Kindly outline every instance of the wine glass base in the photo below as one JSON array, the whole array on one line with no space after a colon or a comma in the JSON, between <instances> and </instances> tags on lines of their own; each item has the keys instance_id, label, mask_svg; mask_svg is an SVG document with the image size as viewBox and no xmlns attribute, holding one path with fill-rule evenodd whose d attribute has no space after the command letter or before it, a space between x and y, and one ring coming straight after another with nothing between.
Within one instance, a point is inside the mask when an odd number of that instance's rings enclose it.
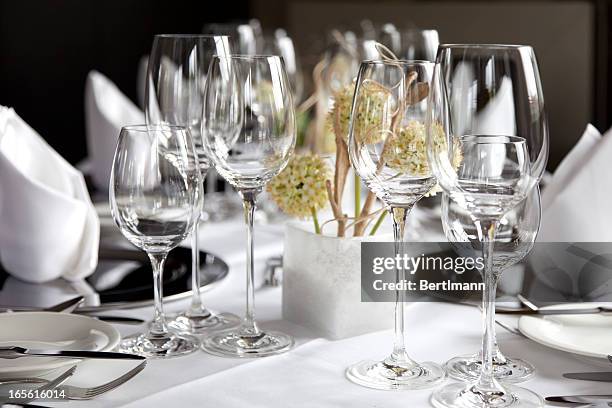
<instances>
[{"instance_id":1,"label":"wine glass base","mask_svg":"<svg viewBox=\"0 0 612 408\"><path fill-rule=\"evenodd\" d=\"M272 331L260 332L256 335L247 335L237 330L229 330L210 335L202 340L202 346L203 350L211 354L223 357L246 358L262 357L284 353L292 348L294 344L294 339L290 336L286 334Z\"/></svg>"},{"instance_id":2,"label":"wine glass base","mask_svg":"<svg viewBox=\"0 0 612 408\"><path fill-rule=\"evenodd\" d=\"M499 393L483 393L473 392L475 386L463 383L454 383L445 386L435 391L431 397L431 402L434 407L439 408L529 408L544 407L542 398L533 392L524 388L512 386L504 386L505 392L500 395Z\"/></svg>"},{"instance_id":3,"label":"wine glass base","mask_svg":"<svg viewBox=\"0 0 612 408\"><path fill-rule=\"evenodd\" d=\"M141 334L127 337L121 341L117 348L118 352L140 355L149 358L168 358L182 356L196 351L200 347L196 338L184 335L177 335L169 333L168 335L155 340L150 340L145 334Z\"/></svg>"},{"instance_id":4,"label":"wine glass base","mask_svg":"<svg viewBox=\"0 0 612 408\"><path fill-rule=\"evenodd\" d=\"M213 331L225 330L239 326L242 320L236 315L229 313L218 313L210 312L203 314L197 314L185 312L178 315L167 317L169 330L170 329L178 333L185 333L195 335L200 335L209 333Z\"/></svg>"},{"instance_id":5,"label":"wine glass base","mask_svg":"<svg viewBox=\"0 0 612 408\"><path fill-rule=\"evenodd\" d=\"M494 361L493 368L493 374L495 379L507 383L518 383L523 382L529 379L534 375L535 369L532 365L524 360L506 357L505 362ZM481 371L481 360L478 354L473 355L463 356L453 358L446 363L445 366L447 373L450 377L461 381L474 382L479 378Z\"/></svg>"},{"instance_id":6,"label":"wine glass base","mask_svg":"<svg viewBox=\"0 0 612 408\"><path fill-rule=\"evenodd\" d=\"M443 382L445 378L445 373L442 367L434 363L429 362L421 363L409 368L397 366L391 366L381 361L365 360L350 366L346 371L346 377L351 381L359 385L371 388L385 390L401 390L420 389L434 387Z\"/></svg>"}]
</instances>

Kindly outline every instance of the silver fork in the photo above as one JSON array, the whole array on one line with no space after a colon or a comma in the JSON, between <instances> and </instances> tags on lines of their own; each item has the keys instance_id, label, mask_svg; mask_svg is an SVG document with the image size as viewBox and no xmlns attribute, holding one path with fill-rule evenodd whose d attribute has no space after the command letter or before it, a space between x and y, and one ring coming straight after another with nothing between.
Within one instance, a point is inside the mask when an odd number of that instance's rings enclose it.
<instances>
[{"instance_id":1,"label":"silver fork","mask_svg":"<svg viewBox=\"0 0 612 408\"><path fill-rule=\"evenodd\" d=\"M144 369L147 363L147 360L143 360L140 364L136 366L121 376L107 383L93 387L80 387L68 385L64 385L58 388L61 389L65 389L69 399L78 400L84 400L91 399L116 388L128 381Z\"/></svg>"},{"instance_id":2,"label":"silver fork","mask_svg":"<svg viewBox=\"0 0 612 408\"><path fill-rule=\"evenodd\" d=\"M145 368L147 360L143 360L141 363L119 377L109 382L93 387L81 387L70 385L62 385L56 388L61 391L65 391L66 397L71 400L86 400L91 399L116 388L128 381ZM47 380L39 378L23 378L11 380L10 382L19 383L46 383Z\"/></svg>"}]
</instances>

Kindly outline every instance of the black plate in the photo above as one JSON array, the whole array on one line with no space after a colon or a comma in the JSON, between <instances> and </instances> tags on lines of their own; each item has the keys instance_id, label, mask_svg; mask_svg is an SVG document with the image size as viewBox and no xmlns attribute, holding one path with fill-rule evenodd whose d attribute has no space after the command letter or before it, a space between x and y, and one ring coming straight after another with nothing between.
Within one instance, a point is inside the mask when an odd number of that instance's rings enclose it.
<instances>
[{"instance_id":1,"label":"black plate","mask_svg":"<svg viewBox=\"0 0 612 408\"><path fill-rule=\"evenodd\" d=\"M150 262L145 253L137 250L119 248L115 249L108 249L100 248L99 263L95 272L90 276L86 280L99 296L100 306L85 307L81 309L99 310L142 307L153 304L153 278ZM173 301L189 297L191 293L191 250L187 248L176 248L169 253L164 270L164 282L163 286L165 302ZM200 264L201 292L208 290L227 276L229 269L227 264L215 255L200 251ZM11 301L11 306L48 306L48 304L41 305L37 299L30 299L28 295L39 293L42 285L57 287L59 282L54 281L44 284L18 282L18 287L23 290L24 297L19 296L19 302ZM0 265L0 291L14 289L14 284L6 288L7 279L14 279ZM62 293L62 298L79 295L75 293Z\"/></svg>"}]
</instances>

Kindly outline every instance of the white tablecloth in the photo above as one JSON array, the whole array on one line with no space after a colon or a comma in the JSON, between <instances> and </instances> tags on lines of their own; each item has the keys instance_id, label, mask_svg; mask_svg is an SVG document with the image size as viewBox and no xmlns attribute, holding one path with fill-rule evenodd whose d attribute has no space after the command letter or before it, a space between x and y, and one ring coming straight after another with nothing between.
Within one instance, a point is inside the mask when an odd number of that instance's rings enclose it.
<instances>
[{"instance_id":1,"label":"white tablecloth","mask_svg":"<svg viewBox=\"0 0 612 408\"><path fill-rule=\"evenodd\" d=\"M297 340L296 348L286 354L262 359L231 359L212 356L200 351L187 356L166 360L151 360L145 370L125 385L94 400L46 403L58 407L115 407L144 408L173 406L180 407L318 407L428 407L431 390L397 392L372 390L352 384L344 376L345 367L358 360L384 357L390 352L392 331L379 332L337 341L316 338L304 328L281 320L281 289L262 286L265 259L282 252L283 227L259 225L255 230L255 252L257 279L256 316L263 328L273 328L292 334ZM476 352L480 346L480 318L478 310L466 306L427 302L410 305L408 346L412 357L421 361L427 360L442 363L453 356ZM519 356L533 363L537 369L536 377L522 385L544 395L576 393L610 393L611 384L562 379L561 373L571 371L593 371L602 368L564 353L553 350L513 334L499 330L498 339L503 352L510 356ZM205 226L201 230L202 248L219 255L230 264L230 274L224 282L204 297L205 303L213 309L243 315L245 295L244 225L238 220ZM81 364L71 382L80 385L97 385L127 369L128 363L89 361ZM121 311L115 313L149 319L152 313L151 308ZM169 312L182 310L188 302L178 302L167 306ZM134 326L120 326L121 334L128 335L135 331Z\"/></svg>"}]
</instances>

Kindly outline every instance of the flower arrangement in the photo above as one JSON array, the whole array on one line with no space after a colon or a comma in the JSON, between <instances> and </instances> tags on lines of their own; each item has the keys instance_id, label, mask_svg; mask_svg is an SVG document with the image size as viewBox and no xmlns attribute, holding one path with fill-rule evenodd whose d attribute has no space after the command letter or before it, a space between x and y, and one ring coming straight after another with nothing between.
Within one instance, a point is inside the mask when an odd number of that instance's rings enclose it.
<instances>
[{"instance_id":1,"label":"flower arrangement","mask_svg":"<svg viewBox=\"0 0 612 408\"><path fill-rule=\"evenodd\" d=\"M343 211L342 202L347 178L351 166L347 147L351 117L353 121L353 135L365 145L382 143L382 157L379 163L379 171L384 165L400 173L408 173L417 177L427 177L430 173L427 157L426 134L425 124L416 120L403 121L406 107L419 103L429 95L429 85L425 82L416 82L417 72L409 72L405 79L406 94L395 97L392 91L381 84L372 80L362 83L359 103L353 108L354 82L341 87L332 94L333 102L325 120L327 131L335 145L335 165L332 182L331 171L321 157L315 154L297 155L290 161L286 169L271 182L268 189L273 199L286 214L302 218L312 217L316 233L321 233L321 227L328 223L319 224L317 212L329 203L337 226L337 237L344 237L351 226L354 237L364 236L369 223L378 217L369 234L374 235L387 213L382 209L372 210L377 197L371 190L361 205L361 179L355 174L354 214L351 218ZM435 143L441 148L447 148L444 130L440 124L434 126ZM462 159L460 148L456 146L453 165L458 167ZM440 190L437 185L426 195L434 195Z\"/></svg>"}]
</instances>

